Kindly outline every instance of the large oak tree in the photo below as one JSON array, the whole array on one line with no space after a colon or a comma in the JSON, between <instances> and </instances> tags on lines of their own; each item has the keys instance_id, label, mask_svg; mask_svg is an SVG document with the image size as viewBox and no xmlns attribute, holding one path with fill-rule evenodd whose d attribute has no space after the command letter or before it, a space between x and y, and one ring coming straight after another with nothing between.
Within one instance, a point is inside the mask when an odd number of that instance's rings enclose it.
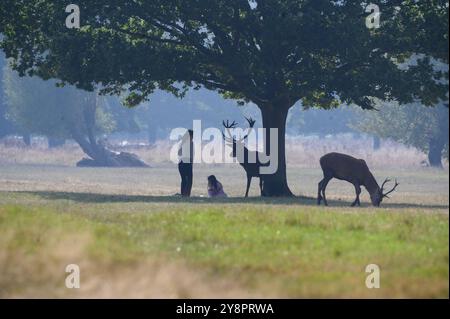
<instances>
[{"instance_id":1,"label":"large oak tree","mask_svg":"<svg viewBox=\"0 0 450 319\"><path fill-rule=\"evenodd\" d=\"M105 93L118 94L127 91L129 104L137 104L148 97L158 88L181 96L190 87L202 87L218 91L229 98L254 102L261 110L264 128L278 128L278 169L276 173L265 177L264 193L271 196L291 195L287 182L285 159L285 124L289 109L299 100L309 107L331 108L343 104L355 104L365 109L373 108L372 97L404 103L416 100L428 105L436 103L439 98L446 98L447 83L435 81L444 75L432 69L429 56L448 62L448 1L430 0L425 1L399 0L370 1L379 5L381 10L381 28L366 28L366 8L369 3L361 1L291 0L101 0L77 1L81 11L81 28L69 30L65 26L66 15L64 4L56 0L2 0L0 4L0 32L5 36L1 45L8 57L15 58L15 67L21 74L36 75L45 78L56 78L90 91L100 84ZM424 54L417 65L404 69L397 66L413 53ZM266 152L270 148L266 142Z\"/></svg>"}]
</instances>

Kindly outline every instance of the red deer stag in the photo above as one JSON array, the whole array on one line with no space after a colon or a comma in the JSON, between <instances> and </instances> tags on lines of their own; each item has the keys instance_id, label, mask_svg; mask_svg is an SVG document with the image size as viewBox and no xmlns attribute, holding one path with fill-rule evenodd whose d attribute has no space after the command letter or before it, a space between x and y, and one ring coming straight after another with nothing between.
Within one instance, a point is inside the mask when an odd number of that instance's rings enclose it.
<instances>
[{"instance_id":1,"label":"red deer stag","mask_svg":"<svg viewBox=\"0 0 450 319\"><path fill-rule=\"evenodd\" d=\"M380 206L382 200L395 190L399 184L395 181L394 187L388 192L384 193L384 187L390 180L386 179L380 187L363 159L357 159L348 155L337 153L330 153L323 156L320 160L320 164L323 171L324 177L318 184L318 205L320 205L323 198L324 205L328 205L326 198L325 191L327 185L332 178L334 178L347 181L354 185L356 193L356 200L351 204L352 208L356 205L360 206L360 201L359 197L361 192L361 186L365 187L369 193L373 206Z\"/></svg>"},{"instance_id":2,"label":"red deer stag","mask_svg":"<svg viewBox=\"0 0 450 319\"><path fill-rule=\"evenodd\" d=\"M232 151L231 156L239 161L239 163L244 169L246 173L247 179L247 184L245 196L247 198L252 178L253 177L259 177L259 185L262 197L263 193L263 179L260 173L260 167L268 165L269 164L262 164L259 159L262 153L257 151L251 151L247 149L244 142L250 133L254 126L255 122L252 118L246 118L249 125L249 127L244 137L236 139L232 134L230 130L237 127L237 124L234 120L231 124L228 120L222 122L229 136L228 137L222 132L223 137L226 142L232 145ZM238 149L240 150L238 153Z\"/></svg>"}]
</instances>

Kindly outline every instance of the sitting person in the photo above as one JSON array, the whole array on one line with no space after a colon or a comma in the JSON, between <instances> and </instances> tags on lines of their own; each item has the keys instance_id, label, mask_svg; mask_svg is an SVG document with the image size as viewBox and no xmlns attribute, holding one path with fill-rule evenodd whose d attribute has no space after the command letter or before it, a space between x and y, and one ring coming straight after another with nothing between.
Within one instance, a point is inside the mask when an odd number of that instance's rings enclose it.
<instances>
[{"instance_id":1,"label":"sitting person","mask_svg":"<svg viewBox=\"0 0 450 319\"><path fill-rule=\"evenodd\" d=\"M227 194L223 191L223 187L221 183L218 181L214 175L212 175L208 177L208 196L211 197L227 197Z\"/></svg>"}]
</instances>

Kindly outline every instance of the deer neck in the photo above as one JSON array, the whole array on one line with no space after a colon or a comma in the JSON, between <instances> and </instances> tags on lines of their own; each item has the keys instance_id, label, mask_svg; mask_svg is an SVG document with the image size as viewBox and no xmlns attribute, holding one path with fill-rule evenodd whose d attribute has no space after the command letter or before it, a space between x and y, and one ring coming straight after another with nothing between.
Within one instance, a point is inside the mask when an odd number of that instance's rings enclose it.
<instances>
[{"instance_id":1,"label":"deer neck","mask_svg":"<svg viewBox=\"0 0 450 319\"><path fill-rule=\"evenodd\" d=\"M379 186L376 180L373 175L369 172L369 174L364 182L364 185L367 190L370 194L374 194L375 193L379 190Z\"/></svg>"},{"instance_id":2,"label":"deer neck","mask_svg":"<svg viewBox=\"0 0 450 319\"><path fill-rule=\"evenodd\" d=\"M233 145L233 154L232 154L234 158L237 158L241 163L241 160L238 155L239 154L238 149L243 149L241 150L243 157L242 155L244 164L245 163L248 157L248 151L247 147L243 144L239 144L235 142Z\"/></svg>"}]
</instances>

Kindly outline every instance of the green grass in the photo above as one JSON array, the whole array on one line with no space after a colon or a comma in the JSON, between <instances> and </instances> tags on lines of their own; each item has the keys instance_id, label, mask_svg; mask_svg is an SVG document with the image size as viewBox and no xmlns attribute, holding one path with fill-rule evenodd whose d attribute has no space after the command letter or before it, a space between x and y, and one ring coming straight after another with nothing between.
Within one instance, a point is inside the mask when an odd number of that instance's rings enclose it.
<instances>
[{"instance_id":1,"label":"green grass","mask_svg":"<svg viewBox=\"0 0 450 319\"><path fill-rule=\"evenodd\" d=\"M369 212L360 213L339 214L309 207L299 211L295 209L232 207L227 209L192 209L141 216L137 216L131 228L136 241L160 251L171 252L171 255L179 254L193 263L209 268L213 274L234 273L247 285L256 287L260 283L273 283L285 294L292 297L311 296L347 296L370 295L364 286L364 267L372 262L378 264L383 272L384 292L388 295L400 295L407 292L396 291L397 283L413 282L426 277L430 282L448 279L448 247L445 243L448 238L448 216L411 214L404 215ZM414 295L446 295L445 284L440 287L429 287L429 291L409 291ZM130 217L123 217L119 224Z\"/></svg>"},{"instance_id":2,"label":"green grass","mask_svg":"<svg viewBox=\"0 0 450 319\"><path fill-rule=\"evenodd\" d=\"M115 213L105 214L102 210L71 208L68 214L60 214L53 210L8 207L0 210L0 230L4 234L12 229L17 232L10 241L3 243L12 252L19 250L38 255L44 252L40 247L47 247L50 254L52 249L51 238L85 234L91 238L85 252L94 264L103 265L106 261L133 266L145 257L159 256L170 262L183 259L191 269L200 269L206 279L225 278L256 294L289 297L448 297L448 215L438 214L380 212L370 209L359 212L350 211L339 212L307 206L299 208L272 206L253 207L249 205L223 205L219 208L186 205L161 209L157 212ZM382 289L370 290L365 287L365 266L374 263L381 267Z\"/></svg>"},{"instance_id":3,"label":"green grass","mask_svg":"<svg viewBox=\"0 0 450 319\"><path fill-rule=\"evenodd\" d=\"M406 297L449 298L449 247L448 174L435 171L393 172L401 178L402 185L392 199L379 208L370 207L366 200L362 208L349 208L352 192L331 187L329 193L331 207L316 207L314 198L304 197L292 199L268 199L236 197L215 201L198 196L187 200L162 194L157 189L167 187L167 170L144 171L151 175L147 195L144 184L135 184L139 179L136 171L131 169L131 181L127 170L69 170L64 174L60 168L47 167L42 174L39 168L25 167L23 172L14 173L15 168L0 168L3 191L0 191L0 297L301 297L353 297L370 298L388 297L401 298ZM80 264L82 289L75 291L64 288L65 266L70 263ZM369 264L378 264L381 270L381 289L367 289L365 267ZM310 185L303 193L308 196L314 196L317 171L300 171L305 185ZM242 191L235 181L229 188L234 196ZM93 185L96 180L101 182L93 192ZM70 181L73 190L67 193ZM12 191L4 191L9 184Z\"/></svg>"}]
</instances>

